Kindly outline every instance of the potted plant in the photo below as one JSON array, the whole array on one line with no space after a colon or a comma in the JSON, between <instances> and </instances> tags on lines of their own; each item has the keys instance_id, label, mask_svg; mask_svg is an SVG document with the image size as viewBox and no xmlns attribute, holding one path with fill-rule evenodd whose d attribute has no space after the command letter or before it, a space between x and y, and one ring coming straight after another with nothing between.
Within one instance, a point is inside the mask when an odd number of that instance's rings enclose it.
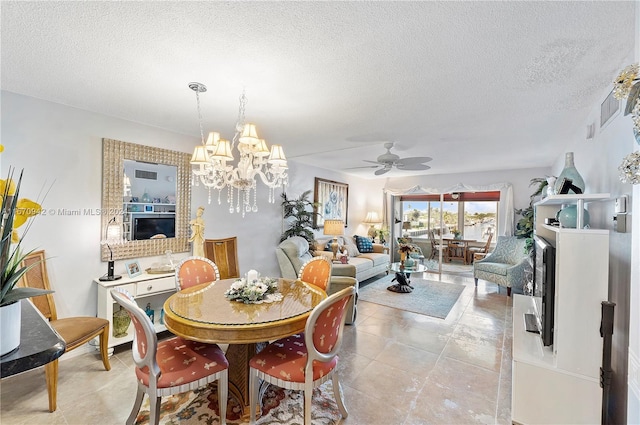
<instances>
[{"instance_id":1,"label":"potted plant","mask_svg":"<svg viewBox=\"0 0 640 425\"><path fill-rule=\"evenodd\" d=\"M41 206L37 203L28 199L19 199L19 191L22 179L22 171L17 183L12 178L14 170L10 170L8 178L0 181L1 210L0 227L0 321L0 356L18 347L20 342L21 309L19 300L53 292L34 288L25 288L16 286L22 276L28 271L28 267L22 267L21 262L29 253L23 254L20 248L23 237L18 237L16 229L25 223L27 219L41 213Z\"/></svg>"},{"instance_id":2,"label":"potted plant","mask_svg":"<svg viewBox=\"0 0 640 425\"><path fill-rule=\"evenodd\" d=\"M284 231L280 239L280 242L294 236L299 236L307 240L311 249L314 249L316 243L313 228L313 218L316 208L320 205L313 202L308 199L312 190L307 190L300 195L297 199L289 199L286 193L282 193L282 199L283 215L284 219L290 219L288 222L289 227Z\"/></svg>"}]
</instances>

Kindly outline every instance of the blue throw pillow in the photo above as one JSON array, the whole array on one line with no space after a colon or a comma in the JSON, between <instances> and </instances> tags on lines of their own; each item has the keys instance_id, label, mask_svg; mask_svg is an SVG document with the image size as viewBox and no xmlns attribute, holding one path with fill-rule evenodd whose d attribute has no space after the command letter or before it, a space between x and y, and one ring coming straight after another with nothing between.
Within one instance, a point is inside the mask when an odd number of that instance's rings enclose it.
<instances>
[{"instance_id":1,"label":"blue throw pillow","mask_svg":"<svg viewBox=\"0 0 640 425\"><path fill-rule=\"evenodd\" d=\"M361 253L372 253L373 251L373 245L371 240L367 237L358 236L354 236L358 250Z\"/></svg>"}]
</instances>

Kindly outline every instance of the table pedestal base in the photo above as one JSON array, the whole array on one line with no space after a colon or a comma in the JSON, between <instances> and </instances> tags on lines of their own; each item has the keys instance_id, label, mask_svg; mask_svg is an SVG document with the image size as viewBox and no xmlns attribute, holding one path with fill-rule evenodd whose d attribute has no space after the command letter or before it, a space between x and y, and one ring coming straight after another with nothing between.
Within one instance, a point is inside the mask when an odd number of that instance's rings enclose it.
<instances>
[{"instance_id":1,"label":"table pedestal base","mask_svg":"<svg viewBox=\"0 0 640 425\"><path fill-rule=\"evenodd\" d=\"M399 282L386 288L388 290L393 292L402 293L408 293L412 292L413 288L410 284L410 280L404 273L400 272L395 272L395 278L391 280Z\"/></svg>"},{"instance_id":2,"label":"table pedestal base","mask_svg":"<svg viewBox=\"0 0 640 425\"><path fill-rule=\"evenodd\" d=\"M248 416L250 412L249 407L249 372L250 370L249 361L252 357L263 349L267 345L266 341L261 343L245 344L230 344L227 350L226 356L229 362L229 396L237 400L243 410L242 417Z\"/></svg>"}]
</instances>

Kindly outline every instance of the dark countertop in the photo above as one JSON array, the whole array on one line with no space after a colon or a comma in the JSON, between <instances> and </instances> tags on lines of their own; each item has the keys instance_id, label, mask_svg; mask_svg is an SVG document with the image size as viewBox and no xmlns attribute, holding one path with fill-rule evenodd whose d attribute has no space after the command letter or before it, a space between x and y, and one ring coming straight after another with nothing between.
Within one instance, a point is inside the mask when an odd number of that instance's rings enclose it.
<instances>
[{"instance_id":1,"label":"dark countertop","mask_svg":"<svg viewBox=\"0 0 640 425\"><path fill-rule=\"evenodd\" d=\"M15 350L6 354L0 358L0 377L6 377L44 365L60 357L65 351L66 345L64 341L50 325L33 304L28 300L21 301L21 327L20 346Z\"/></svg>"}]
</instances>

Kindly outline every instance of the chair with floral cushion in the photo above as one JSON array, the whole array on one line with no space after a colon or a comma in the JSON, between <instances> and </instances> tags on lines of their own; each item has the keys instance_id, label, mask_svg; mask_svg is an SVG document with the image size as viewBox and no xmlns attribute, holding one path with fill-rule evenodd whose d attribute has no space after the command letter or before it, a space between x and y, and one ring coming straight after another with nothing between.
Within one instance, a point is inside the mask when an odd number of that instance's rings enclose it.
<instances>
[{"instance_id":1,"label":"chair with floral cushion","mask_svg":"<svg viewBox=\"0 0 640 425\"><path fill-rule=\"evenodd\" d=\"M138 388L133 408L126 422L127 425L134 424L142 403L145 393L149 395L150 407L149 424L157 425L159 421L161 401L161 397L185 392L197 389L217 380L219 410L221 423L226 425L226 417L228 386L228 362L223 352L218 345L197 342L175 337L158 342L156 332L149 318L127 291L120 288L115 288L111 290L111 297L127 311L131 318L135 331L132 346L132 351Z\"/></svg>"},{"instance_id":2,"label":"chair with floral cushion","mask_svg":"<svg viewBox=\"0 0 640 425\"><path fill-rule=\"evenodd\" d=\"M176 267L175 271L176 285L178 290L184 289L196 285L203 283L216 281L220 279L220 274L217 265L207 258L201 257L187 257L180 262Z\"/></svg>"},{"instance_id":3,"label":"chair with floral cushion","mask_svg":"<svg viewBox=\"0 0 640 425\"><path fill-rule=\"evenodd\" d=\"M342 342L347 306L356 293L354 287L348 287L330 296L315 307L308 318L304 332L272 342L250 360L250 381L249 385L250 399L250 423L255 424L259 389L259 379L287 389L304 390L304 425L311 425L311 406L313 390L325 382L331 377L337 404L343 418L348 417L348 412L344 404L337 372L338 355Z\"/></svg>"},{"instance_id":4,"label":"chair with floral cushion","mask_svg":"<svg viewBox=\"0 0 640 425\"><path fill-rule=\"evenodd\" d=\"M328 292L329 288L332 268L332 263L327 257L319 256L313 258L305 263L301 268L298 277L301 281L317 286L326 292Z\"/></svg>"}]
</instances>

